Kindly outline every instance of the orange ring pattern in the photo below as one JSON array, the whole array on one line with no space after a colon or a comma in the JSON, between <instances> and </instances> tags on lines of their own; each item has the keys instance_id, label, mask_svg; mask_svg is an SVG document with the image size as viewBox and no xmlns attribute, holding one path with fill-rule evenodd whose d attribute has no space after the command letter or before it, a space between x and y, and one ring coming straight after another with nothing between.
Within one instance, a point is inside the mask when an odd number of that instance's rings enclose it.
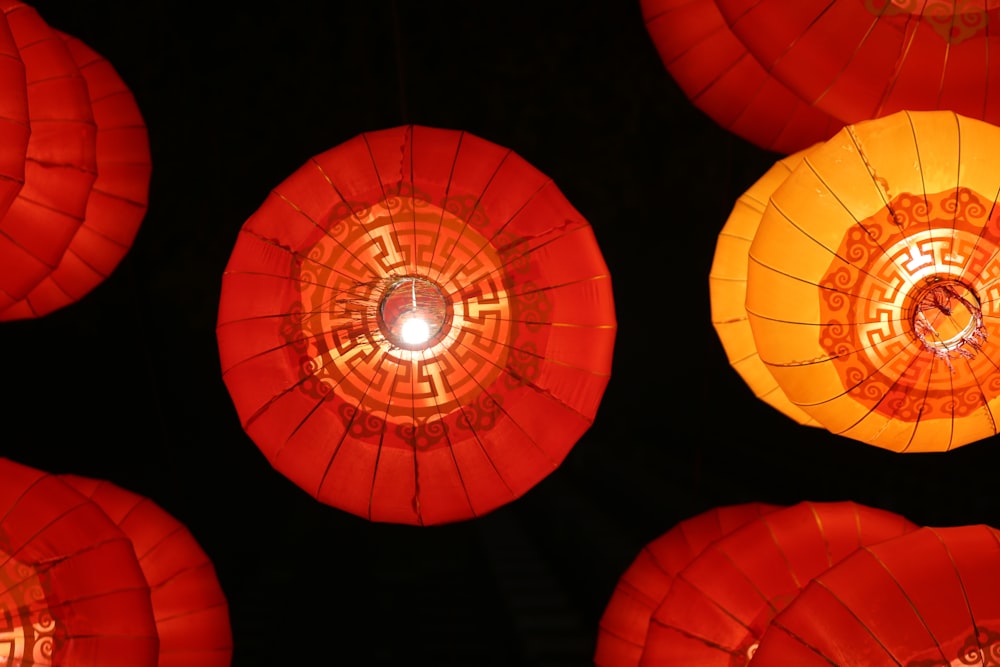
<instances>
[{"instance_id":1,"label":"orange ring pattern","mask_svg":"<svg viewBox=\"0 0 1000 667\"><path fill-rule=\"evenodd\" d=\"M965 187L931 195L899 194L879 213L863 221L846 233L820 286L820 344L837 370L844 388L870 410L903 421L968 416L1000 392L1000 378L995 360L1000 357L997 346L1000 336L1000 215L984 197ZM943 360L927 349L918 338L907 315L910 303L928 281L937 278L958 280L977 293L985 320L987 338L983 348Z\"/></svg>"}]
</instances>

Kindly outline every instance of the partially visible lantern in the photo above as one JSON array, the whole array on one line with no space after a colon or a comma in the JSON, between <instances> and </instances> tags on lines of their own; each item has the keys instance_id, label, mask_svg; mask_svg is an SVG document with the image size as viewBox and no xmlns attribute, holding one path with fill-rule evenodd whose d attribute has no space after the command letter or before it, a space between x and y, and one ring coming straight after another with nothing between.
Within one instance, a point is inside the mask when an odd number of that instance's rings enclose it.
<instances>
[{"instance_id":1,"label":"partially visible lantern","mask_svg":"<svg viewBox=\"0 0 1000 667\"><path fill-rule=\"evenodd\" d=\"M745 307L748 257L750 247L771 194L812 149L806 149L778 161L739 198L718 237L709 277L711 312L711 321L731 365L746 383L756 397L802 425L819 426L814 419L789 400L757 353Z\"/></svg>"},{"instance_id":2,"label":"partially visible lantern","mask_svg":"<svg viewBox=\"0 0 1000 667\"><path fill-rule=\"evenodd\" d=\"M751 665L755 667L830 667L938 667L989 666L998 664L1000 642L1000 532L983 524L937 528L927 527L860 550L814 579L772 622L763 635Z\"/></svg>"},{"instance_id":3,"label":"partially visible lantern","mask_svg":"<svg viewBox=\"0 0 1000 667\"><path fill-rule=\"evenodd\" d=\"M71 475L62 475L62 479L99 506L130 539L150 592L159 645L159 667L228 667L231 663L233 647L227 600L217 578L213 563L191 533L189 529L151 500L107 482Z\"/></svg>"},{"instance_id":4,"label":"partially visible lantern","mask_svg":"<svg viewBox=\"0 0 1000 667\"><path fill-rule=\"evenodd\" d=\"M26 97L27 131L22 185L0 192L0 321L38 317L78 301L111 274L131 246L146 211L151 166L146 127L132 95L110 63L80 41L50 27L33 8L16 0L0 0L1 9L24 74L18 82L13 65L6 65L7 77L0 71L0 95L15 109L0 114L16 117L18 96ZM5 155L17 156L19 135L0 134L3 145ZM0 50L4 44L5 32L0 28Z\"/></svg>"},{"instance_id":5,"label":"partially visible lantern","mask_svg":"<svg viewBox=\"0 0 1000 667\"><path fill-rule=\"evenodd\" d=\"M149 590L130 540L99 507L56 476L0 458L0 594L0 660L2 664L23 667L66 665L76 667L157 667L158 643Z\"/></svg>"},{"instance_id":6,"label":"partially visible lantern","mask_svg":"<svg viewBox=\"0 0 1000 667\"><path fill-rule=\"evenodd\" d=\"M764 68L806 102L849 124L906 110L947 110L1000 125L1000 69L997 59L1000 49L1000 0L715 0L731 29Z\"/></svg>"},{"instance_id":7,"label":"partially visible lantern","mask_svg":"<svg viewBox=\"0 0 1000 667\"><path fill-rule=\"evenodd\" d=\"M310 160L276 188L242 227L222 280L217 333L223 377L244 429L275 468L320 501L375 521L426 525L472 518L518 498L556 468L592 422L609 378L616 327L610 276L590 225L547 177L511 151L465 132L412 125L362 134Z\"/></svg>"},{"instance_id":8,"label":"partially visible lantern","mask_svg":"<svg viewBox=\"0 0 1000 667\"><path fill-rule=\"evenodd\" d=\"M665 533L645 546L622 575L600 620L594 660L596 667L637 667L644 649L651 616L669 590L674 576L690 563L711 543L778 507L761 503L748 503L715 508L680 522Z\"/></svg>"},{"instance_id":9,"label":"partially visible lantern","mask_svg":"<svg viewBox=\"0 0 1000 667\"><path fill-rule=\"evenodd\" d=\"M24 183L27 148L29 135L28 102L25 68L5 12L0 12L0 90L5 91L0 97L0 216L5 213Z\"/></svg>"},{"instance_id":10,"label":"partially visible lantern","mask_svg":"<svg viewBox=\"0 0 1000 667\"><path fill-rule=\"evenodd\" d=\"M819 141L826 140L842 127L843 123L804 101L764 68L729 28L714 0L640 0L642 14L648 32L666 69L692 103L724 128L764 149L787 154L801 150Z\"/></svg>"},{"instance_id":11,"label":"partially visible lantern","mask_svg":"<svg viewBox=\"0 0 1000 667\"><path fill-rule=\"evenodd\" d=\"M812 579L860 548L899 536L918 528L898 514L849 502L804 502L765 514L708 545L674 578L668 592L652 615L640 666L689 665L729 667L748 664L768 623Z\"/></svg>"},{"instance_id":12,"label":"partially visible lantern","mask_svg":"<svg viewBox=\"0 0 1000 667\"><path fill-rule=\"evenodd\" d=\"M746 308L757 353L789 400L831 432L897 452L945 451L995 434L1000 401L1000 296L995 287L1000 269L1000 211L994 205L1000 185L1000 174L995 167L1000 143L999 127L944 111L901 112L850 126L811 152L772 194L749 251Z\"/></svg>"}]
</instances>

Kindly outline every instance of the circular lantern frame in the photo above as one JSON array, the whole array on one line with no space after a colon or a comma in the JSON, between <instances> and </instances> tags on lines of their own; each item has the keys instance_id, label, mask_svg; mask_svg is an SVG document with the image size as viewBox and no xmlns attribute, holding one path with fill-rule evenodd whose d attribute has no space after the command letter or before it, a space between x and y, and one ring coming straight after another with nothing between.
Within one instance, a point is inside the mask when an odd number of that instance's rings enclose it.
<instances>
[{"instance_id":1,"label":"circular lantern frame","mask_svg":"<svg viewBox=\"0 0 1000 667\"><path fill-rule=\"evenodd\" d=\"M610 277L591 226L548 178L510 150L465 132L411 125L362 134L314 158L279 185L242 227L223 277L217 332L223 377L244 428L275 468L320 501L374 521L427 525L477 517L517 498L554 470L592 423L609 378L616 326ZM386 299L402 281L423 286L420 306L441 324L425 344L402 345L386 325Z\"/></svg>"},{"instance_id":2,"label":"circular lantern frame","mask_svg":"<svg viewBox=\"0 0 1000 667\"><path fill-rule=\"evenodd\" d=\"M897 452L946 451L996 434L1000 399L1000 294L995 290L1000 264L1000 212L995 205L1000 179L992 163L1000 144L1000 128L946 111L903 112L853 125L810 153L773 193L749 251L746 308L757 352L788 399L833 433Z\"/></svg>"}]
</instances>

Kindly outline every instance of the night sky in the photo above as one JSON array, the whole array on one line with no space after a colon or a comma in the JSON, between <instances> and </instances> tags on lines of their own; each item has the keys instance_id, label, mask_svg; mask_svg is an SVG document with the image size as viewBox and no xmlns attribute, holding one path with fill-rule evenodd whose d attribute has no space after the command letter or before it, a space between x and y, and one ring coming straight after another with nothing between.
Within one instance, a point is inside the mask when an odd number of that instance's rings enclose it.
<instances>
[{"instance_id":1,"label":"night sky","mask_svg":"<svg viewBox=\"0 0 1000 667\"><path fill-rule=\"evenodd\" d=\"M79 38L110 61L134 93L148 125L153 163L149 210L131 250L111 278L78 303L38 320L0 323L2 412L6 427L0 454L36 468L104 479L151 498L187 526L213 560L230 604L235 665L393 665L569 667L590 664L601 614L619 577L642 546L682 520L716 506L744 502L853 501L895 511L923 525L1000 524L1000 507L992 487L1000 459L994 438L944 454L898 455L795 423L756 399L728 363L710 322L708 276L718 234L737 197L779 158L727 133L689 103L663 67L643 25L638 1L590 0L495 4L367 0L350 3L289 0L227 12L215 4L150 1L34 2L49 25ZM241 427L221 377L214 327L222 274L239 230L270 190L311 157L363 132L410 123L463 130L513 150L555 181L566 197L592 224L612 276L618 324L613 373L595 421L559 469L516 502L474 520L426 528L373 523L319 503L271 468Z\"/></svg>"}]
</instances>

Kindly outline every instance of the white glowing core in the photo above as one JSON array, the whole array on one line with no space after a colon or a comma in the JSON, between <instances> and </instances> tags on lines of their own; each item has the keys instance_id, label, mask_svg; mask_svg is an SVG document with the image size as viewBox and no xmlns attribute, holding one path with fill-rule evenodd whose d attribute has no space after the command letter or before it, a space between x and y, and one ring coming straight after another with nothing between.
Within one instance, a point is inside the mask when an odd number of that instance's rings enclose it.
<instances>
[{"instance_id":1,"label":"white glowing core","mask_svg":"<svg viewBox=\"0 0 1000 667\"><path fill-rule=\"evenodd\" d=\"M401 337L406 344L411 345L418 345L427 342L431 335L430 327L424 319L417 317L412 317L405 322L402 326L401 332Z\"/></svg>"}]
</instances>

